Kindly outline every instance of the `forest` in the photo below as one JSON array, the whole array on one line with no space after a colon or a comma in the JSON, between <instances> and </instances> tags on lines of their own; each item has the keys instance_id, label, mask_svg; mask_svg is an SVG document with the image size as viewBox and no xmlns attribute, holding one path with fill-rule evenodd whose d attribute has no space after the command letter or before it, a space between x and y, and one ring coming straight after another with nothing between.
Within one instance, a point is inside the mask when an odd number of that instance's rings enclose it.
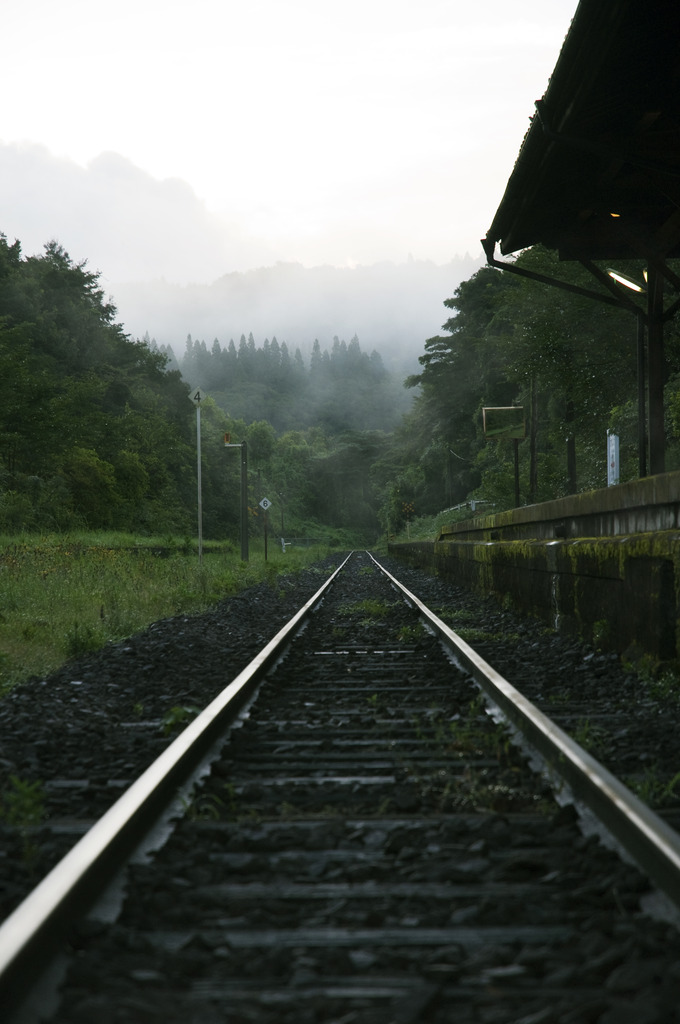
<instances>
[{"instance_id":1,"label":"forest","mask_svg":"<svg viewBox=\"0 0 680 1024\"><path fill-rule=\"evenodd\" d=\"M334 339L330 352L314 341L309 365L278 339L187 340L181 357L149 338L131 339L123 331L95 273L73 261L57 241L47 243L41 256L23 257L20 244L0 236L0 529L4 532L109 529L152 535L192 536L196 530L197 416L189 392L198 385L207 396L200 405L203 530L206 537L237 540L239 527L239 458L224 445L224 435L248 445L250 533L262 532L261 498L270 499L269 522L276 535L372 544L386 532L397 534L436 514L469 515L469 505L502 509L514 505L514 450L511 442L486 440L483 428L484 407L522 406L527 437L519 443L520 498L523 505L606 485L606 434L609 429L620 435L622 480L637 476L636 320L628 313L487 267L480 270L442 301L447 317L439 336L415 340L421 370L402 381L388 372L378 351L364 352L359 339ZM673 320L665 330L667 470L680 467L680 342ZM592 278L577 264L559 263L554 253L535 247L520 255L517 264L592 288ZM625 271L641 278L642 267L630 264Z\"/></svg>"},{"instance_id":2,"label":"forest","mask_svg":"<svg viewBox=\"0 0 680 1024\"><path fill-rule=\"evenodd\" d=\"M308 369L298 347L292 357L285 342L266 338L259 348L251 332L247 338L242 334L237 347L232 339L224 348L216 338L209 349L204 341L193 341L189 334L185 352L180 365L184 379L205 389L220 407L236 418L266 420L278 433L318 426L328 435L337 435L349 430L393 430L410 403L401 383L389 375L378 352L364 353L356 335L347 343L336 336L330 352L321 349L319 341L315 338Z\"/></svg>"}]
</instances>

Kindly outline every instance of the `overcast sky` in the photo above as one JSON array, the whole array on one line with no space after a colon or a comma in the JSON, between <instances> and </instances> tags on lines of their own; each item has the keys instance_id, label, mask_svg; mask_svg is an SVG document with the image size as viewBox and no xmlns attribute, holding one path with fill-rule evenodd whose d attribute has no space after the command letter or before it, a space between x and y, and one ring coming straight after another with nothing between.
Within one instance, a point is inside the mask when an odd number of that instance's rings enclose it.
<instances>
[{"instance_id":1,"label":"overcast sky","mask_svg":"<svg viewBox=\"0 0 680 1024\"><path fill-rule=\"evenodd\" d=\"M2 110L0 121L0 232L21 241L25 255L40 252L45 241L56 237L74 258L101 272L104 283L161 278L176 282L209 282L226 273L286 261L343 266L413 258L443 263L468 252L475 257L503 194L536 100L544 93L578 0L348 0L332 4L319 0L42 0L3 0L0 11Z\"/></svg>"}]
</instances>

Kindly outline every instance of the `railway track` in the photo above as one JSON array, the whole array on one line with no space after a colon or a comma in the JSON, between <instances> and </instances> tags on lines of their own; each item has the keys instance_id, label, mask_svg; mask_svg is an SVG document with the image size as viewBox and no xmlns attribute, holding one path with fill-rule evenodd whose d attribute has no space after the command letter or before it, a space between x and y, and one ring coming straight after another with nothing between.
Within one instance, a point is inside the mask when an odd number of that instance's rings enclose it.
<instances>
[{"instance_id":1,"label":"railway track","mask_svg":"<svg viewBox=\"0 0 680 1024\"><path fill-rule=\"evenodd\" d=\"M643 915L639 900L657 886L680 902L678 837L578 748L413 597L404 595L367 553L354 553L332 581L175 742L0 929L0 999L5 1001L5 1020L142 1024L146 1021L373 1024L453 1021L468 1024L617 1024L679 1021L680 945L674 927ZM531 769L521 748L509 739L521 729L537 751L598 814L644 867L645 874L580 829L573 804L555 801L545 775ZM134 854L123 885L116 877L120 859ZM488 700L511 722L511 731L486 709ZM55 948L63 957L42 976ZM62 976L58 998L53 978Z\"/></svg>"}]
</instances>

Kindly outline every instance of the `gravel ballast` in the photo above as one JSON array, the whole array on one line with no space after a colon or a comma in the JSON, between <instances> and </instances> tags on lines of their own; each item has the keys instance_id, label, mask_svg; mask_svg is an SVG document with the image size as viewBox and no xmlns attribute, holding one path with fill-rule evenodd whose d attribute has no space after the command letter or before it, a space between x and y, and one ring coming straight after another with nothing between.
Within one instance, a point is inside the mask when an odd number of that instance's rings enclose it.
<instances>
[{"instance_id":1,"label":"gravel ballast","mask_svg":"<svg viewBox=\"0 0 680 1024\"><path fill-rule=\"evenodd\" d=\"M292 577L253 588L223 602L208 614L161 621L137 636L68 665L46 680L31 680L0 703L0 764L5 792L11 777L44 786L47 816L44 826L31 829L2 825L0 869L4 915L73 842L86 821L97 818L168 743L181 725L182 709L204 706L315 591L342 555ZM466 628L477 630L476 646L486 659L532 700L543 701L585 731L584 722L589 723L590 737L602 747L591 752L640 776L643 766L652 764L660 778L674 769L670 708L614 659L546 631L541 624L515 617L453 585L381 557L380 561L422 600L456 627L456 609L466 609ZM604 927L594 930L593 959L599 964L597 977L617 988L619 1016L614 1020L601 1000L591 1016L573 1019L610 1024L666 1021L651 995L668 997L668 987L678 984L677 931L663 923L647 927L645 956L635 941L639 922L630 907L618 925L618 935L607 937ZM633 712L635 725L623 724L622 711ZM672 817L673 798L667 794L663 800ZM657 974L649 966L656 956Z\"/></svg>"}]
</instances>

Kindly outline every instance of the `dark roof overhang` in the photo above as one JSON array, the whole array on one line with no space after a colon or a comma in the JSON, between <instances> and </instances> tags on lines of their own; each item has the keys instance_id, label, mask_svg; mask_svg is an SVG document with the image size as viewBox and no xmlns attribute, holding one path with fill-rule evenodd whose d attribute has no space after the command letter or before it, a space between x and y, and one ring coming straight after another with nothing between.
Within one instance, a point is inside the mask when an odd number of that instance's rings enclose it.
<instances>
[{"instance_id":1,"label":"dark roof overhang","mask_svg":"<svg viewBox=\"0 0 680 1024\"><path fill-rule=\"evenodd\" d=\"M540 243L559 252L561 259L600 260L638 258L657 260L680 256L680 2L675 0L580 0L548 87L537 108L484 244L488 256L498 242L506 255Z\"/></svg>"}]
</instances>

